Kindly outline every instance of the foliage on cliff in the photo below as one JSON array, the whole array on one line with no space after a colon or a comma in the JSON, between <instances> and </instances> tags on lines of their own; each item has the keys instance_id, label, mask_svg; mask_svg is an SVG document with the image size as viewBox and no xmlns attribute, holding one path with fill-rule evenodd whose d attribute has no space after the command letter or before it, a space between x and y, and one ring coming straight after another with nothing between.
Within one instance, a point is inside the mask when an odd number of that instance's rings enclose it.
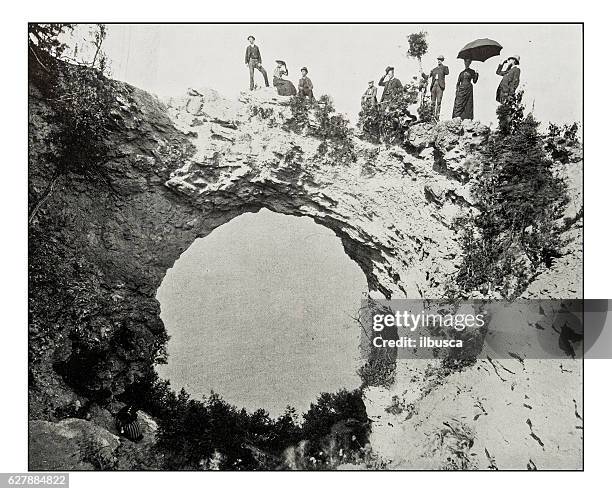
<instances>
[{"instance_id":1,"label":"foliage on cliff","mask_svg":"<svg viewBox=\"0 0 612 494\"><path fill-rule=\"evenodd\" d=\"M56 166L46 190L38 197L30 197L31 203L29 221L33 219L57 186L58 180L70 173L76 173L94 180L105 180L104 166L112 156L112 150L108 145L108 137L113 125L117 107L113 82L105 76L106 58L100 50L106 34L103 24L93 35L96 49L92 60L85 63L66 63L63 56L67 46L60 39L60 35L74 28L69 24L29 24L29 78L35 81L41 97L45 100L53 111L48 122L52 126L54 134L51 138L54 145L46 158Z\"/></svg>"},{"instance_id":2,"label":"foliage on cliff","mask_svg":"<svg viewBox=\"0 0 612 494\"><path fill-rule=\"evenodd\" d=\"M336 393L323 393L304 415L301 422L294 409L288 407L284 414L274 419L263 408L251 413L231 405L214 393L202 400L193 399L182 389L178 394L171 390L169 381L160 381L152 371L146 378L137 382L126 391L122 398L152 414L158 421L157 446L166 458L165 468L185 470L217 469L226 470L266 470L296 467L303 469L329 469L350 454L353 459L363 453L369 431L369 423L360 390L351 391L341 390Z\"/></svg>"},{"instance_id":3,"label":"foliage on cliff","mask_svg":"<svg viewBox=\"0 0 612 494\"><path fill-rule=\"evenodd\" d=\"M521 92L515 98L511 98L498 108L499 128L491 136L482 152L483 166L481 173L472 189L478 214L460 219L457 224L458 230L462 232L461 240L464 253L463 261L457 276L458 287L466 293L477 291L486 295L498 293L507 298L518 296L542 266L550 267L552 260L559 255L561 227L560 220L568 200L564 181L555 174L552 160L548 157L543 136L538 133L538 123L531 114L525 116Z\"/></svg>"},{"instance_id":4,"label":"foliage on cliff","mask_svg":"<svg viewBox=\"0 0 612 494\"><path fill-rule=\"evenodd\" d=\"M340 114L336 113L331 97L323 94L318 101L296 96L291 98L290 103L291 117L283 124L286 130L315 137L321 140L318 151L321 156L329 157L330 161L340 164L346 163L355 159L355 153L350 124L347 118Z\"/></svg>"},{"instance_id":5,"label":"foliage on cliff","mask_svg":"<svg viewBox=\"0 0 612 494\"><path fill-rule=\"evenodd\" d=\"M579 125L575 122L571 124L564 124L560 126L553 123L549 123L548 131L545 137L545 150L550 153L552 159L565 164L569 162L572 148L576 148L579 144L578 135Z\"/></svg>"},{"instance_id":6,"label":"foliage on cliff","mask_svg":"<svg viewBox=\"0 0 612 494\"><path fill-rule=\"evenodd\" d=\"M61 35L74 30L74 24L62 23L28 23L28 43L30 54L36 57L42 54L57 59L61 58L68 47L67 44L60 39ZM39 64L43 65L40 59Z\"/></svg>"},{"instance_id":7,"label":"foliage on cliff","mask_svg":"<svg viewBox=\"0 0 612 494\"><path fill-rule=\"evenodd\" d=\"M397 145L405 147L409 147L410 128L418 118L410 112L410 107L418 103L417 113L419 122L431 122L432 116L430 98L421 94L422 90L415 76L409 83L405 85L403 91L390 100L374 105L362 107L359 116L358 125L361 129L366 140L376 143L384 143L388 145Z\"/></svg>"},{"instance_id":8,"label":"foliage on cliff","mask_svg":"<svg viewBox=\"0 0 612 494\"><path fill-rule=\"evenodd\" d=\"M409 58L414 58L418 60L419 66L420 71L422 72L422 58L427 52L429 47L427 40L427 32L422 31L417 33L413 33L407 36L408 44L408 49L405 55Z\"/></svg>"},{"instance_id":9,"label":"foliage on cliff","mask_svg":"<svg viewBox=\"0 0 612 494\"><path fill-rule=\"evenodd\" d=\"M131 286L118 288L110 280L108 260L103 253L114 249L111 245L117 238L107 234L108 212L120 208L121 194L116 188L130 189L132 199L139 189L124 172L117 144L119 135L126 135L127 107L131 118L143 120L142 107L136 106L132 89L109 79L103 75L104 58L99 49L88 65L69 63L64 60L65 47L56 37L70 27L63 25L31 25L29 29L29 87L30 105L29 220L28 269L30 380L32 415L43 418L60 418L64 416L61 409L71 397L72 390L82 397L103 402L124 387L142 367L164 359L167 336L158 314L158 302L135 296ZM158 144L141 145L150 142L150 127L141 124L133 135L142 142L137 149L145 155ZM103 36L103 29L95 39L98 48ZM61 385L61 392L48 388Z\"/></svg>"}]
</instances>

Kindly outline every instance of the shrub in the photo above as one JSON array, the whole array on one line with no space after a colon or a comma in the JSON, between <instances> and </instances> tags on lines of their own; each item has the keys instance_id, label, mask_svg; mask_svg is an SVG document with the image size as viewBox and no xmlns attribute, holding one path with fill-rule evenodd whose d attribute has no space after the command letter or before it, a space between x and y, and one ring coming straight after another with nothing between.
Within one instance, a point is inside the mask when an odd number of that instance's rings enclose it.
<instances>
[{"instance_id":1,"label":"shrub","mask_svg":"<svg viewBox=\"0 0 612 494\"><path fill-rule=\"evenodd\" d=\"M40 54L46 54L44 58L51 57L58 59L61 58L64 52L68 47L66 43L60 41L60 36L65 33L73 31L75 24L59 23L49 23L45 24L37 23L28 23L28 43L30 54L36 57L38 62L43 66L42 60L38 59Z\"/></svg>"},{"instance_id":2,"label":"shrub","mask_svg":"<svg viewBox=\"0 0 612 494\"><path fill-rule=\"evenodd\" d=\"M373 386L391 387L395 380L397 361L397 348L391 347L385 347L379 348L374 345L373 341L376 336L380 336L385 339L389 340L399 338L396 326L391 327L387 326L379 333L372 332L372 318L374 314L379 313L391 314L390 309L380 305L380 303L368 297L364 304L361 306L355 319L361 327L362 335L361 349L365 362L357 372L361 379L363 388Z\"/></svg>"},{"instance_id":3,"label":"shrub","mask_svg":"<svg viewBox=\"0 0 612 494\"><path fill-rule=\"evenodd\" d=\"M363 106L359 114L358 127L362 130L363 136L366 140L376 143L380 143L381 129L381 114L379 106L377 104L373 105Z\"/></svg>"},{"instance_id":4,"label":"shrub","mask_svg":"<svg viewBox=\"0 0 612 494\"><path fill-rule=\"evenodd\" d=\"M354 160L355 156L354 145L352 139L352 132L349 125L349 121L343 116L336 113L331 98L326 95L322 95L315 109L315 117L317 125L314 135L322 139L318 152L322 155L328 155L333 162L345 164Z\"/></svg>"},{"instance_id":5,"label":"shrub","mask_svg":"<svg viewBox=\"0 0 612 494\"><path fill-rule=\"evenodd\" d=\"M498 130L501 135L508 135L516 132L519 125L524 121L524 106L522 102L524 92L520 89L518 92L508 97L504 103L499 105L496 111L498 119Z\"/></svg>"},{"instance_id":6,"label":"shrub","mask_svg":"<svg viewBox=\"0 0 612 494\"><path fill-rule=\"evenodd\" d=\"M311 124L309 117L311 111L314 107L313 101L309 99L297 96L290 97L289 105L291 116L284 124L283 127L287 130L300 134L307 130Z\"/></svg>"},{"instance_id":7,"label":"shrub","mask_svg":"<svg viewBox=\"0 0 612 494\"><path fill-rule=\"evenodd\" d=\"M499 130L491 136L483 152L483 169L472 192L479 214L472 217L462 218L456 226L464 231L460 240L464 253L463 260L456 279L460 289L470 292L476 290L489 295L493 290L508 298L514 298L521 293L541 266L549 266L561 247L559 220L567 203L566 183L553 173L553 162L547 157L542 136L537 133L538 123L531 114L524 116L520 93L497 110L500 121Z\"/></svg>"},{"instance_id":8,"label":"shrub","mask_svg":"<svg viewBox=\"0 0 612 494\"><path fill-rule=\"evenodd\" d=\"M301 443L300 455L308 458L314 457L316 461L300 461L299 468L326 468L335 463L339 444L346 451L360 452L368 440L369 424L360 390L348 391L343 389L336 393L323 393L304 415L301 426L295 410L289 407L278 419L271 418L266 411L261 409L251 413L228 404L218 395L214 393L202 400L194 400L182 389L178 394L171 390L169 382L159 380L152 369L149 374L126 390L121 400L134 405L151 414L158 421L157 446L167 459L164 468L186 470L216 468L223 470L267 470L289 467L284 457L285 451Z\"/></svg>"},{"instance_id":9,"label":"shrub","mask_svg":"<svg viewBox=\"0 0 612 494\"><path fill-rule=\"evenodd\" d=\"M271 107L267 107L267 108L255 105L252 105L250 111L251 117L257 117L263 120L269 119L274 113L274 109Z\"/></svg>"},{"instance_id":10,"label":"shrub","mask_svg":"<svg viewBox=\"0 0 612 494\"><path fill-rule=\"evenodd\" d=\"M547 137L556 137L561 138L565 140L570 143L578 143L578 136L579 124L575 122L571 124L563 124L561 127L553 123L549 123L549 125Z\"/></svg>"},{"instance_id":11,"label":"shrub","mask_svg":"<svg viewBox=\"0 0 612 494\"><path fill-rule=\"evenodd\" d=\"M282 451L296 440L298 429L293 412L289 410L278 419L271 419L266 411L260 409L250 414L244 409L238 409L224 401L219 395L213 393L202 401L193 399L183 390L176 395L165 382L161 388L162 392L157 401L148 404L150 413L156 412L155 416L158 422L157 445L165 454L166 462L165 468L186 470L207 469L215 457L218 469L243 470L266 469L280 465Z\"/></svg>"},{"instance_id":12,"label":"shrub","mask_svg":"<svg viewBox=\"0 0 612 494\"><path fill-rule=\"evenodd\" d=\"M352 133L349 122L344 116L336 113L331 97L323 94L317 102L303 97L295 96L291 98L290 103L291 117L285 122L284 129L317 138L321 140L318 151L321 156L326 156L336 163L345 164L355 159L354 144L352 140Z\"/></svg>"},{"instance_id":13,"label":"shrub","mask_svg":"<svg viewBox=\"0 0 612 494\"><path fill-rule=\"evenodd\" d=\"M434 120L434 116L431 101L431 97L425 93L421 99L421 103L418 108L417 113L419 118L419 122L425 123L429 123Z\"/></svg>"},{"instance_id":14,"label":"shrub","mask_svg":"<svg viewBox=\"0 0 612 494\"><path fill-rule=\"evenodd\" d=\"M407 37L409 46L406 55L408 57L416 58L419 64L419 71L422 72L422 57L426 54L428 49L427 36L427 32L420 32L418 33L412 33Z\"/></svg>"},{"instance_id":15,"label":"shrub","mask_svg":"<svg viewBox=\"0 0 612 494\"><path fill-rule=\"evenodd\" d=\"M29 24L30 76L34 80L44 99L53 111L49 121L53 130L51 137L53 144L53 151L46 156L47 160L55 164L55 170L47 188L31 209L29 221L33 219L40 208L52 193L57 182L64 176L71 173L83 175L91 179L105 179L104 166L111 157L111 150L108 146L108 136L114 122L113 116L117 104L112 82L104 76L106 65L106 58L100 49L107 32L102 24L94 34L94 44L96 48L93 60L86 64L67 64L60 59L67 46L57 39L63 33L71 29L73 25L59 24Z\"/></svg>"},{"instance_id":16,"label":"shrub","mask_svg":"<svg viewBox=\"0 0 612 494\"><path fill-rule=\"evenodd\" d=\"M408 109L418 101L418 86L415 79L412 82L404 86L404 91L392 99L376 105L363 108L360 113L358 125L363 131L365 138L373 142L382 142L389 145L404 145L408 142L409 132L409 128L416 118Z\"/></svg>"},{"instance_id":17,"label":"shrub","mask_svg":"<svg viewBox=\"0 0 612 494\"><path fill-rule=\"evenodd\" d=\"M572 153L572 148L576 148L579 144L578 136L579 124L576 122L560 126L549 123L548 131L544 139L546 151L550 153L552 159L567 164Z\"/></svg>"},{"instance_id":18,"label":"shrub","mask_svg":"<svg viewBox=\"0 0 612 494\"><path fill-rule=\"evenodd\" d=\"M395 381L395 375L397 363L394 356L390 355L389 352L381 352L374 355L370 358L359 368L358 373L364 387L384 387L389 388Z\"/></svg>"},{"instance_id":19,"label":"shrub","mask_svg":"<svg viewBox=\"0 0 612 494\"><path fill-rule=\"evenodd\" d=\"M117 105L111 81L104 77L101 71L84 67L76 67L65 71L59 71L49 94L55 114L55 122L57 126L56 141L60 150L58 166L65 174L69 172L92 177L99 176L106 161L111 154L107 144L107 138L113 123L113 111Z\"/></svg>"},{"instance_id":20,"label":"shrub","mask_svg":"<svg viewBox=\"0 0 612 494\"><path fill-rule=\"evenodd\" d=\"M365 407L361 390L349 391L342 389L335 393L322 393L317 400L303 416L304 420L302 427L302 440L308 441L303 454L311 459L309 469L325 469L332 468L341 462L346 461L345 455L352 461L358 461L363 459L363 451L368 439L370 428L370 424Z\"/></svg>"}]
</instances>

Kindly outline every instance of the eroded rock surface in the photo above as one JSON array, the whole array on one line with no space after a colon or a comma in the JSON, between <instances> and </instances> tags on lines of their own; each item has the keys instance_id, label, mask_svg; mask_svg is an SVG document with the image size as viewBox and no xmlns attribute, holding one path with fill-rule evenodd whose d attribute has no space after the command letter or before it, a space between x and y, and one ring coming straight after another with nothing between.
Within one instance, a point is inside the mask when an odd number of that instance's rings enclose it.
<instances>
[{"instance_id":1,"label":"eroded rock surface","mask_svg":"<svg viewBox=\"0 0 612 494\"><path fill-rule=\"evenodd\" d=\"M155 292L166 272L193 241L244 212L266 208L279 213L310 217L337 233L347 253L364 270L372 296L439 298L459 265L461 252L452 220L473 207L469 192L472 171L478 168L478 152L490 130L477 122L455 120L437 125L416 125L410 135L411 151L377 146L355 139L357 160L346 165L334 164L319 152L319 140L282 130L289 115L288 100L265 91L243 94L239 101L227 101L211 90L196 89L164 103L137 89L122 85L113 145L117 155L109 165L109 184L99 184L74 176L68 177L42 210L32 229L56 232L53 240L74 263L70 276L82 277L83 292L54 302L88 309L73 318L66 309L35 320L30 328L32 358L31 377L31 417L45 420L34 421L35 464L43 468L97 467L70 442L90 434L116 451L118 438L108 431L104 412L87 426L75 419L57 420L79 399L113 398L145 371L166 340ZM504 361L502 372L486 359L460 372L445 374L428 361L400 362L394 386L366 390L366 404L373 423L372 450L392 468L581 468L581 362ZM577 210L583 199L575 194L566 253L525 292L528 297L581 297L581 224ZM46 118L50 111L31 87L30 188L35 197L43 190L53 171L45 154L50 146ZM578 184L579 161L559 168ZM53 453L38 437L45 437L59 448L54 460ZM130 466L115 455L112 461L122 469Z\"/></svg>"},{"instance_id":2,"label":"eroded rock surface","mask_svg":"<svg viewBox=\"0 0 612 494\"><path fill-rule=\"evenodd\" d=\"M29 442L29 469L36 470L131 470L155 469L161 466L161 454L155 450L155 433L158 425L146 414L139 411L139 421L144 438L137 443L119 436L109 411L99 408L90 419L70 418L55 422L40 420L30 421Z\"/></svg>"}]
</instances>

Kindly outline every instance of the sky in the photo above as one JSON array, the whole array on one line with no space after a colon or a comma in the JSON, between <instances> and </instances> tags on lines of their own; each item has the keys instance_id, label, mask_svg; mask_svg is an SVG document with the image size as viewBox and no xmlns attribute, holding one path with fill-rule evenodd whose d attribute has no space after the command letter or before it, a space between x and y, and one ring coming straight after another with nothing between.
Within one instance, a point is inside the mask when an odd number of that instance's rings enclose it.
<instances>
[{"instance_id":1,"label":"sky","mask_svg":"<svg viewBox=\"0 0 612 494\"><path fill-rule=\"evenodd\" d=\"M337 109L355 121L360 105L360 97L370 80L378 81L387 65L395 66L397 77L405 83L418 73L418 62L406 57L407 35L421 31L428 32L429 49L423 60L423 68L428 73L436 64L436 57L442 53L450 70L443 100L441 119L451 118L455 83L464 63L455 57L463 46L474 39L487 37L496 40L504 47L500 55L483 63L475 61L471 66L479 72L480 79L474 89L475 119L485 122L495 122L495 91L500 79L495 73L498 64L513 54L521 57L521 85L525 90L524 102L540 121L566 123L582 120L582 26L575 24L291 24L132 25L108 25L109 33L104 48L111 62L111 75L160 96L175 96L183 94L188 87L209 87L232 99L249 86L248 70L243 63L248 34L253 34L262 53L263 63L271 79L276 59L286 60L289 71L289 79L297 82L300 67L306 65L315 87L315 95L330 94ZM256 79L262 84L261 76L256 71Z\"/></svg>"},{"instance_id":2,"label":"sky","mask_svg":"<svg viewBox=\"0 0 612 494\"><path fill-rule=\"evenodd\" d=\"M300 413L305 412L322 391L334 392L343 387L354 390L361 382L357 374L360 336L359 326L352 318L357 314L367 283L364 273L345 253L340 239L329 229L315 223L311 218L282 215L263 209L258 214L246 213L217 228L204 238L197 239L181 256L166 275L157 293L161 308L161 317L170 337L168 345L168 364L158 366L157 370L162 379L169 379L176 391L183 387L196 398L206 395L213 389L232 403L253 411L262 406L276 416L281 414L287 405L294 406Z\"/></svg>"}]
</instances>

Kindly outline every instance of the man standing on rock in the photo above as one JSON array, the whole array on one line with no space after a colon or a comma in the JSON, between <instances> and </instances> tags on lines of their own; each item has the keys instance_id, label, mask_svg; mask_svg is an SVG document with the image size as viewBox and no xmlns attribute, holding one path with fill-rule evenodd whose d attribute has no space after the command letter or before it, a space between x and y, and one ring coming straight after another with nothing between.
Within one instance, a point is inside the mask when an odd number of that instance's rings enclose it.
<instances>
[{"instance_id":1,"label":"man standing on rock","mask_svg":"<svg viewBox=\"0 0 612 494\"><path fill-rule=\"evenodd\" d=\"M250 90L252 91L254 88L254 69L257 68L263 76L266 87L269 87L268 77L266 72L262 65L262 59L259 48L255 43L255 38L251 34L248 38L249 44L246 49L245 60L245 65L247 65L249 69L250 79Z\"/></svg>"},{"instance_id":2,"label":"man standing on rock","mask_svg":"<svg viewBox=\"0 0 612 494\"><path fill-rule=\"evenodd\" d=\"M496 74L503 77L498 87L496 95L496 101L501 104L505 103L509 96L513 96L520 82L520 69L518 66L520 62L520 58L518 55L509 58L504 62L498 66ZM507 67L504 69L504 64Z\"/></svg>"},{"instance_id":3,"label":"man standing on rock","mask_svg":"<svg viewBox=\"0 0 612 494\"><path fill-rule=\"evenodd\" d=\"M449 74L449 68L443 64L444 60L444 55L437 56L438 66L431 70L430 74L431 80L430 93L431 91L431 98L432 112L436 121L439 121L442 97L445 89L445 76Z\"/></svg>"},{"instance_id":4,"label":"man standing on rock","mask_svg":"<svg viewBox=\"0 0 612 494\"><path fill-rule=\"evenodd\" d=\"M309 99L314 100L313 87L313 83L307 75L308 71L307 67L302 67L301 72L302 76L299 81L298 86L298 96L302 98L308 97Z\"/></svg>"},{"instance_id":5,"label":"man standing on rock","mask_svg":"<svg viewBox=\"0 0 612 494\"><path fill-rule=\"evenodd\" d=\"M385 71L385 75L379 81L378 85L384 87L384 89L381 98L381 103L389 102L391 100L402 93L403 89L403 86L400 80L394 77L394 67L388 66Z\"/></svg>"}]
</instances>

